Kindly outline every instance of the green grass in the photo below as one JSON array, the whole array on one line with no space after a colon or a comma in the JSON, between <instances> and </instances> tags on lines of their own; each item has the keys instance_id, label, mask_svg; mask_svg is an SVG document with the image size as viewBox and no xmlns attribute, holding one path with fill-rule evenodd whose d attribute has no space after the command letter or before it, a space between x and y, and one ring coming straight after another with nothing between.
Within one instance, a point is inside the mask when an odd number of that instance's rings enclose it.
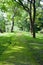
<instances>
[{"instance_id":1,"label":"green grass","mask_svg":"<svg viewBox=\"0 0 43 65\"><path fill-rule=\"evenodd\" d=\"M4 33L0 35L0 65L43 65L43 35L41 34L37 34L36 36L38 37L34 39L35 38L31 38L33 37L29 34L31 33L21 32L17 33L19 32L15 33L17 32L13 33Z\"/></svg>"}]
</instances>

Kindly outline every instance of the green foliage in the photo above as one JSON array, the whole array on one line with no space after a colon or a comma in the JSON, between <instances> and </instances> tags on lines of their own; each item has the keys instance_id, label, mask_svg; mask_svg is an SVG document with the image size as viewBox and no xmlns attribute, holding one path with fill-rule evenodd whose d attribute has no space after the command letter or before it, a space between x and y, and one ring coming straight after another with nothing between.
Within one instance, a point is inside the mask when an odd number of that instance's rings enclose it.
<instances>
[{"instance_id":1,"label":"green foliage","mask_svg":"<svg viewBox=\"0 0 43 65\"><path fill-rule=\"evenodd\" d=\"M0 9L7 14L7 18L8 22L12 21L12 17L14 14L14 24L20 28L22 28L22 30L29 31L30 29L29 30L30 26L30 22L29 19L30 19L27 11L24 10L22 5L21 7L20 4L19 0L18 1L14 0L0 0ZM42 27L43 29L43 14L42 16L43 12L42 8L40 4L40 0L36 0L36 19L35 26L36 32L40 30ZM29 0L26 0L26 2L23 1L25 0L22 0L22 2L24 5L26 10L27 10L27 7L30 8L29 2L27 2ZM4 24L1 25L4 26ZM3 21L4 21L4 20L3 19ZM2 27L1 26L1 28L2 28ZM3 28L4 28L4 27L3 26Z\"/></svg>"},{"instance_id":2,"label":"green foliage","mask_svg":"<svg viewBox=\"0 0 43 65\"><path fill-rule=\"evenodd\" d=\"M39 6L36 10L36 23L35 21L36 25L36 30L39 31L43 28L43 9L40 7Z\"/></svg>"},{"instance_id":3,"label":"green foliage","mask_svg":"<svg viewBox=\"0 0 43 65\"><path fill-rule=\"evenodd\" d=\"M19 30L29 31L30 26L29 17L27 13L23 10L21 10L23 11L18 14L20 14L19 18L17 15L15 18L15 24L21 29Z\"/></svg>"},{"instance_id":4,"label":"green foliage","mask_svg":"<svg viewBox=\"0 0 43 65\"><path fill-rule=\"evenodd\" d=\"M3 14L4 13L0 11L0 32L3 31L4 33L5 29L5 22Z\"/></svg>"}]
</instances>

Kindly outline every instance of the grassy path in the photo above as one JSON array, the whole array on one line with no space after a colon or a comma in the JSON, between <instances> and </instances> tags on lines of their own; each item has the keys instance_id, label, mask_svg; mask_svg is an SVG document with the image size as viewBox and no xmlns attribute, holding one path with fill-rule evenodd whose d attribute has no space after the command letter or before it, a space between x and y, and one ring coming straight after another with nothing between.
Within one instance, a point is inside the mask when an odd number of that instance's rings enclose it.
<instances>
[{"instance_id":1,"label":"grassy path","mask_svg":"<svg viewBox=\"0 0 43 65\"><path fill-rule=\"evenodd\" d=\"M29 36L26 32L25 34L23 33L11 33L13 34L9 33L10 34L7 33L3 35L2 33L0 36L0 65L43 65L43 36L39 37L41 36L39 34L38 37L35 39L32 38L30 34Z\"/></svg>"}]
</instances>

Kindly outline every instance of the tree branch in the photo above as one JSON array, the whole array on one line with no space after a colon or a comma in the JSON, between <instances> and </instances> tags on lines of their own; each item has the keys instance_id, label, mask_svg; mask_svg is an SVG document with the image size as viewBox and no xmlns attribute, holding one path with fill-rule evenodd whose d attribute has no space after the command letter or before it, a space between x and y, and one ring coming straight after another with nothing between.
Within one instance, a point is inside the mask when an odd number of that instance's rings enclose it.
<instances>
[{"instance_id":1,"label":"tree branch","mask_svg":"<svg viewBox=\"0 0 43 65\"><path fill-rule=\"evenodd\" d=\"M13 0L23 7L23 9L29 13L30 13L30 11L28 7L23 4L21 0L15 1L17 0ZM18 1L19 1L19 2L18 3Z\"/></svg>"},{"instance_id":2,"label":"tree branch","mask_svg":"<svg viewBox=\"0 0 43 65\"><path fill-rule=\"evenodd\" d=\"M35 21L36 10L35 5L35 0L34 0L33 7L33 21Z\"/></svg>"}]
</instances>

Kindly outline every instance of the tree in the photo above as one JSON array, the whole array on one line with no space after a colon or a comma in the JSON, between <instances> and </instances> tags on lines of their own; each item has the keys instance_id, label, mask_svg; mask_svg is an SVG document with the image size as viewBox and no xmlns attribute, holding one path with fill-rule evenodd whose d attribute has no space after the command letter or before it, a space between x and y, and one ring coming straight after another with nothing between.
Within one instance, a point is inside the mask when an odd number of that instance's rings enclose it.
<instances>
[{"instance_id":1,"label":"tree","mask_svg":"<svg viewBox=\"0 0 43 65\"><path fill-rule=\"evenodd\" d=\"M15 20L14 22L14 17L17 16L19 17L18 12L18 10L20 15L19 7L18 9L18 4L15 3L14 0L7 0L1 1L3 0L0 1L1 5L1 9L2 11L7 13L7 19L10 21L12 21L11 32L13 32L14 24ZM11 7L11 5L12 5L12 6Z\"/></svg>"},{"instance_id":2,"label":"tree","mask_svg":"<svg viewBox=\"0 0 43 65\"><path fill-rule=\"evenodd\" d=\"M23 8L27 13L28 11L28 13L30 17L31 30L31 31L33 34L33 38L35 38L35 26L34 28L35 18L36 11L35 4L35 0L13 0L23 7ZM29 4L30 4L30 5L29 6Z\"/></svg>"},{"instance_id":3,"label":"tree","mask_svg":"<svg viewBox=\"0 0 43 65\"><path fill-rule=\"evenodd\" d=\"M3 32L5 32L5 20L3 14L3 13L0 9L0 30L1 34Z\"/></svg>"},{"instance_id":4,"label":"tree","mask_svg":"<svg viewBox=\"0 0 43 65\"><path fill-rule=\"evenodd\" d=\"M12 23L11 32L13 32L14 20L14 4L12 0L4 0L2 1L3 0L0 1L1 5L0 4L1 8L0 8L2 11L7 13L7 18L9 21L12 20ZM11 7L11 5L12 5L12 6ZM12 18L11 19L11 17L12 17Z\"/></svg>"}]
</instances>

